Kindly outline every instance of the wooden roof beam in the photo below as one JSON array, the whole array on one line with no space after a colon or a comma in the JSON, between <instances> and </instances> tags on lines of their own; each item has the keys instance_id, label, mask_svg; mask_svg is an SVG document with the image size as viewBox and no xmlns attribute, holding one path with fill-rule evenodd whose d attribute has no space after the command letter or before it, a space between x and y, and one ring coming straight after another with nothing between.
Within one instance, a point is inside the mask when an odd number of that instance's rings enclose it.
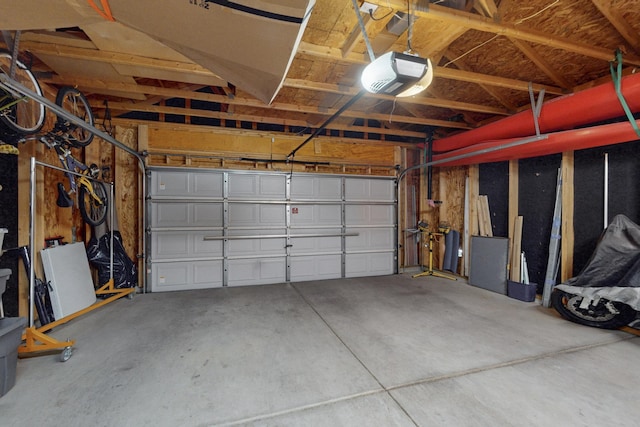
<instances>
[{"instance_id":1,"label":"wooden roof beam","mask_svg":"<svg viewBox=\"0 0 640 427\"><path fill-rule=\"evenodd\" d=\"M500 35L552 47L608 62L614 59L614 53L609 49L578 42L539 31L525 28L520 25L495 22L489 18L430 3L421 2L414 10L414 14L422 18L431 19L449 23L476 30ZM406 10L406 2L402 0L371 0L373 4L378 4L389 7L390 6L402 10ZM626 57L626 62L640 67L640 58L634 55Z\"/></svg>"},{"instance_id":2,"label":"wooden roof beam","mask_svg":"<svg viewBox=\"0 0 640 427\"><path fill-rule=\"evenodd\" d=\"M190 74L197 75L206 76L211 78L211 85L218 86L227 86L227 82L209 70L195 63L187 63L178 61L153 58L115 52L111 52L94 49L82 48L58 44L30 41L23 41L20 46L21 50L29 51L34 54L53 54L60 57L103 62L111 64L130 65L174 72L178 71Z\"/></svg>"},{"instance_id":3,"label":"wooden roof beam","mask_svg":"<svg viewBox=\"0 0 640 427\"><path fill-rule=\"evenodd\" d=\"M359 23L356 24L351 31L347 37L342 47L342 56L345 57L352 53L357 44L361 42L364 38ZM366 30L373 21L368 13L362 17L362 19ZM360 11L355 12L360 14Z\"/></svg>"},{"instance_id":4,"label":"wooden roof beam","mask_svg":"<svg viewBox=\"0 0 640 427\"><path fill-rule=\"evenodd\" d=\"M268 124L309 128L313 130L317 127L305 120L301 120L277 118L261 118L257 121L255 116L251 115L233 114L222 112L177 107L157 106L152 106L140 104L133 104L118 102L113 102L108 104L113 113L124 113L132 111L136 111L151 112L161 114L170 114L191 117L199 117L226 120L244 121L256 123L257 122ZM425 133L398 129L389 129L385 127L379 127L348 125L343 125L334 122L327 129L375 134L388 135L410 138L424 138ZM91 106L98 111L104 107L100 105L96 104ZM114 116L114 121L118 118Z\"/></svg>"},{"instance_id":5,"label":"wooden roof beam","mask_svg":"<svg viewBox=\"0 0 640 427\"><path fill-rule=\"evenodd\" d=\"M534 48L526 42L512 37L508 37L509 41L514 45L551 79L562 88L568 89L573 85L560 74L543 58L542 58ZM484 15L490 17L496 21L499 21L499 11L493 0L476 0L475 3L481 5L479 12Z\"/></svg>"},{"instance_id":6,"label":"wooden roof beam","mask_svg":"<svg viewBox=\"0 0 640 427\"><path fill-rule=\"evenodd\" d=\"M442 67L435 67L434 72L434 78L445 78L473 83L490 85L529 92L529 82L477 73ZM336 60L344 60L352 63L363 64L369 63L365 59L364 55L350 55L346 58L342 58L340 50L323 46L314 45L306 42L300 42L298 52L313 56ZM547 85L534 84L534 90L539 91L544 88L547 93L561 95L567 92L563 89L558 87Z\"/></svg>"},{"instance_id":7,"label":"wooden roof beam","mask_svg":"<svg viewBox=\"0 0 640 427\"><path fill-rule=\"evenodd\" d=\"M616 11L611 9L611 0L592 0L592 2L598 9L616 29L625 40L629 44L636 54L640 54L640 36L636 30Z\"/></svg>"},{"instance_id":8,"label":"wooden roof beam","mask_svg":"<svg viewBox=\"0 0 640 427\"><path fill-rule=\"evenodd\" d=\"M559 73L543 58L542 58L534 48L526 42L511 37L507 38L522 52L542 71L557 84L561 87L567 89L571 88L574 85L566 79Z\"/></svg>"},{"instance_id":9,"label":"wooden roof beam","mask_svg":"<svg viewBox=\"0 0 640 427\"><path fill-rule=\"evenodd\" d=\"M508 110L488 106L447 100L436 98L420 96L398 99L390 95L374 94L369 94L368 97L384 100L392 101L396 100L405 104L409 104L470 111L490 114L505 115L511 114ZM310 82L306 80L298 79L286 79L284 86L292 88L303 89L333 93L345 95L354 95L360 90L355 87L346 87L339 85L317 82Z\"/></svg>"},{"instance_id":10,"label":"wooden roof beam","mask_svg":"<svg viewBox=\"0 0 640 427\"><path fill-rule=\"evenodd\" d=\"M517 110L518 106L515 105L497 91L494 86L489 85L479 82L475 82L487 93L503 105L510 111L512 112ZM468 67L462 58L459 58L455 63L458 68L463 71L468 71ZM453 57L459 56L454 53L447 55Z\"/></svg>"},{"instance_id":11,"label":"wooden roof beam","mask_svg":"<svg viewBox=\"0 0 640 427\"><path fill-rule=\"evenodd\" d=\"M186 115L210 118L239 120L251 122L298 126L309 126L308 122L297 121L272 117L260 117L253 115L232 114L198 109L189 109L178 107L172 107L122 102L110 102L109 105L112 111L129 111L152 112L163 114ZM471 129L467 124L434 119L412 117L408 116L393 116L394 121L409 124L432 126L461 129ZM367 117L365 118L381 121L389 120L389 114L368 113L348 110L342 113L341 117L360 118ZM323 113L331 116L336 113L339 109L330 109ZM378 133L378 128L370 128L369 132ZM95 109L100 109L101 105L95 105Z\"/></svg>"},{"instance_id":12,"label":"wooden roof beam","mask_svg":"<svg viewBox=\"0 0 640 427\"><path fill-rule=\"evenodd\" d=\"M499 23L499 15L498 8L493 0L473 0L473 7L480 12L485 16L489 17L495 21Z\"/></svg>"},{"instance_id":13,"label":"wooden roof beam","mask_svg":"<svg viewBox=\"0 0 640 427\"><path fill-rule=\"evenodd\" d=\"M121 92L130 92L172 98L195 99L209 102L224 103L232 105L321 115L328 116L333 115L338 109L321 109L311 106L305 106L274 102L268 106L255 99L237 97L231 98L221 95L167 88L120 83L105 82L92 79L62 79L58 77L51 77L43 81L59 84L68 84L76 86L88 91L107 88ZM468 129L467 125L426 118L418 118L406 116L394 116L395 121L405 123L422 125L439 126ZM346 110L341 116L355 118L368 118L381 121L388 120L388 115ZM130 111L146 111L159 112L154 105L150 110L145 109L145 105L141 103L128 103L124 102L115 104L110 102L110 108L113 104ZM239 118L235 115L226 114L223 118L217 116L213 118L221 118L252 121L261 122L257 116L247 116L252 118ZM165 108L164 113L188 115L182 108L178 114ZM305 126L309 124L305 121ZM277 122L273 124L281 124Z\"/></svg>"}]
</instances>

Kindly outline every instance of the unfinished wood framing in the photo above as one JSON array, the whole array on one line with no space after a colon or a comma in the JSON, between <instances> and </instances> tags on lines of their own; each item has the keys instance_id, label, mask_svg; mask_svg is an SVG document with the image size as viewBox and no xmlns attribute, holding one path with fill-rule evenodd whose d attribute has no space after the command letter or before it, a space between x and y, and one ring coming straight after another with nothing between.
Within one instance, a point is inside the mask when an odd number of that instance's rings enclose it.
<instances>
[{"instance_id":1,"label":"unfinished wood framing","mask_svg":"<svg viewBox=\"0 0 640 427\"><path fill-rule=\"evenodd\" d=\"M515 220L511 239L510 264L510 280L519 282L520 280L522 268L521 261L522 234L523 222L523 216L518 216Z\"/></svg>"},{"instance_id":2,"label":"unfinished wood framing","mask_svg":"<svg viewBox=\"0 0 640 427\"><path fill-rule=\"evenodd\" d=\"M574 232L574 152L565 152L562 156L562 208L561 241L560 278L562 283L573 276Z\"/></svg>"}]
</instances>

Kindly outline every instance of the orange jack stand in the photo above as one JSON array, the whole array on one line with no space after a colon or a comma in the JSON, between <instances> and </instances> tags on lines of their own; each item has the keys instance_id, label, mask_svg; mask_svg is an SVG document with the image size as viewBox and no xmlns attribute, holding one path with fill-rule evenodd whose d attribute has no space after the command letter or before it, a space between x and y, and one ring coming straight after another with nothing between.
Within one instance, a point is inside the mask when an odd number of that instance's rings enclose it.
<instances>
[{"instance_id":1,"label":"orange jack stand","mask_svg":"<svg viewBox=\"0 0 640 427\"><path fill-rule=\"evenodd\" d=\"M72 351L72 346L76 343L73 340L59 341L43 333L55 327L65 323L73 319L125 296L132 298L135 292L136 288L128 288L118 289L114 287L113 278L96 291L96 295L112 295L107 298L96 303L84 309L38 328L32 326L27 328L22 336L23 344L18 347L18 356L25 356L36 352L63 349L59 360L66 361L71 357Z\"/></svg>"}]
</instances>

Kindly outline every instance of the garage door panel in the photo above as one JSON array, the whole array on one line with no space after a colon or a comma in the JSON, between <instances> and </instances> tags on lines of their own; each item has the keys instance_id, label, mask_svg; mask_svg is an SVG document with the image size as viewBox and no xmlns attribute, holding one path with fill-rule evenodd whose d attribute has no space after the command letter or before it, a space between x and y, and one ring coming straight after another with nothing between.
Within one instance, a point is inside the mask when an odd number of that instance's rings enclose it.
<instances>
[{"instance_id":1,"label":"garage door panel","mask_svg":"<svg viewBox=\"0 0 640 427\"><path fill-rule=\"evenodd\" d=\"M286 282L286 262L284 257L280 258L239 259L232 259L228 261L228 285L232 286L255 285Z\"/></svg>"},{"instance_id":2,"label":"garage door panel","mask_svg":"<svg viewBox=\"0 0 640 427\"><path fill-rule=\"evenodd\" d=\"M295 227L303 227L323 225L332 226L330 225L341 226L342 222L342 209L341 205L298 205L292 204L291 224Z\"/></svg>"},{"instance_id":3,"label":"garage door panel","mask_svg":"<svg viewBox=\"0 0 640 427\"><path fill-rule=\"evenodd\" d=\"M393 223L395 212L395 207L388 205L348 205L345 209L345 221L347 226L352 225L371 225L388 226Z\"/></svg>"},{"instance_id":4,"label":"garage door panel","mask_svg":"<svg viewBox=\"0 0 640 427\"><path fill-rule=\"evenodd\" d=\"M393 253L363 253L361 254L347 254L345 264L345 273L346 277L359 277L394 274L395 257Z\"/></svg>"},{"instance_id":5,"label":"garage door panel","mask_svg":"<svg viewBox=\"0 0 640 427\"><path fill-rule=\"evenodd\" d=\"M231 173L229 176L229 200L237 199L242 200L285 200L286 178L284 175L267 175L253 174Z\"/></svg>"},{"instance_id":6,"label":"garage door panel","mask_svg":"<svg viewBox=\"0 0 640 427\"><path fill-rule=\"evenodd\" d=\"M228 256L245 256L249 257L253 256L276 255L284 256L285 254L286 238L269 238L259 239L230 239L228 243Z\"/></svg>"},{"instance_id":7,"label":"garage door panel","mask_svg":"<svg viewBox=\"0 0 640 427\"><path fill-rule=\"evenodd\" d=\"M389 180L362 178L345 178L345 200L356 201L360 200L365 201L394 201L395 185L393 181Z\"/></svg>"},{"instance_id":8,"label":"garage door panel","mask_svg":"<svg viewBox=\"0 0 640 427\"><path fill-rule=\"evenodd\" d=\"M291 281L304 281L328 279L340 278L342 274L341 267L341 255L337 254L335 255L323 255L292 257L291 262Z\"/></svg>"},{"instance_id":9,"label":"garage door panel","mask_svg":"<svg viewBox=\"0 0 640 427\"><path fill-rule=\"evenodd\" d=\"M195 203L186 203L161 202L152 204L152 217L151 226L156 228L171 227L199 226L202 227L217 227L222 226L223 221L222 217L223 213L223 208L222 204L214 203L199 204Z\"/></svg>"},{"instance_id":10,"label":"garage door panel","mask_svg":"<svg viewBox=\"0 0 640 427\"><path fill-rule=\"evenodd\" d=\"M222 230L214 230L216 231L198 232L192 232L194 253L195 256L223 256L223 242L221 238L222 234Z\"/></svg>"},{"instance_id":11,"label":"garage door panel","mask_svg":"<svg viewBox=\"0 0 640 427\"><path fill-rule=\"evenodd\" d=\"M183 196L189 193L189 174L185 172L167 171L161 171L152 174L150 190L152 196Z\"/></svg>"},{"instance_id":12,"label":"garage door panel","mask_svg":"<svg viewBox=\"0 0 640 427\"><path fill-rule=\"evenodd\" d=\"M191 204L192 212L192 219L189 225L198 226L217 226L219 227L223 225L223 205L220 203L207 203L205 204Z\"/></svg>"},{"instance_id":13,"label":"garage door panel","mask_svg":"<svg viewBox=\"0 0 640 427\"><path fill-rule=\"evenodd\" d=\"M153 171L151 179L151 186L150 191L152 196L161 197L222 197L223 191L223 175L219 172L215 172L171 171Z\"/></svg>"},{"instance_id":14,"label":"garage door panel","mask_svg":"<svg viewBox=\"0 0 640 427\"><path fill-rule=\"evenodd\" d=\"M209 287L207 285L212 285L215 287L221 287L223 284L223 264L221 260L219 261L196 262L193 267L193 274L194 278L193 283L197 286Z\"/></svg>"},{"instance_id":15,"label":"garage door panel","mask_svg":"<svg viewBox=\"0 0 640 427\"><path fill-rule=\"evenodd\" d=\"M152 292L198 289L221 287L223 282L222 269L222 261L186 261L188 262L154 263L152 266L152 274L154 278L151 287Z\"/></svg>"},{"instance_id":16,"label":"garage door panel","mask_svg":"<svg viewBox=\"0 0 640 427\"><path fill-rule=\"evenodd\" d=\"M151 229L149 254L151 263L149 276L152 291L207 288L208 287L252 285L295 281L391 274L395 268L395 181L390 178L303 174L292 176L282 172L267 172L164 168L151 168L148 220Z\"/></svg>"},{"instance_id":17,"label":"garage door panel","mask_svg":"<svg viewBox=\"0 0 640 427\"><path fill-rule=\"evenodd\" d=\"M184 224L188 224L190 217L189 210L189 206L186 204L171 203L161 204L156 203L152 205L152 227L162 227L179 226Z\"/></svg>"},{"instance_id":18,"label":"garage door panel","mask_svg":"<svg viewBox=\"0 0 640 427\"><path fill-rule=\"evenodd\" d=\"M331 237L307 237L309 238L297 237L297 238L292 235L290 252L292 255L309 254L328 253L330 252L341 253L342 249L342 238L338 235Z\"/></svg>"},{"instance_id":19,"label":"garage door panel","mask_svg":"<svg viewBox=\"0 0 640 427\"><path fill-rule=\"evenodd\" d=\"M342 179L338 177L303 176L297 175L291 179L291 200L331 200L340 201L342 198Z\"/></svg>"},{"instance_id":20,"label":"garage door panel","mask_svg":"<svg viewBox=\"0 0 640 427\"><path fill-rule=\"evenodd\" d=\"M358 229L353 231L357 232L357 236L346 236L345 245L347 253L359 251L380 250L388 250L393 247L395 240L395 230L390 228L386 229L382 228L374 228L372 229Z\"/></svg>"},{"instance_id":21,"label":"garage door panel","mask_svg":"<svg viewBox=\"0 0 640 427\"><path fill-rule=\"evenodd\" d=\"M271 227L276 226L286 227L286 207L283 205L266 205L246 203L229 203L229 227L254 227L259 224L263 226L267 226Z\"/></svg>"},{"instance_id":22,"label":"garage door panel","mask_svg":"<svg viewBox=\"0 0 640 427\"><path fill-rule=\"evenodd\" d=\"M222 173L194 173L192 181L191 193L195 196L222 197L223 195L223 191L224 177Z\"/></svg>"},{"instance_id":23,"label":"garage door panel","mask_svg":"<svg viewBox=\"0 0 640 427\"><path fill-rule=\"evenodd\" d=\"M184 257L189 256L189 236L185 233L175 232L177 233L162 233L154 234L152 238L153 240L153 249L152 253L153 259Z\"/></svg>"},{"instance_id":24,"label":"garage door panel","mask_svg":"<svg viewBox=\"0 0 640 427\"><path fill-rule=\"evenodd\" d=\"M194 231L165 231L163 232L157 232L152 234L152 260L158 260L179 258L183 259L192 258L217 257L222 257L222 240L205 240L205 237L221 236L221 231L200 232Z\"/></svg>"}]
</instances>

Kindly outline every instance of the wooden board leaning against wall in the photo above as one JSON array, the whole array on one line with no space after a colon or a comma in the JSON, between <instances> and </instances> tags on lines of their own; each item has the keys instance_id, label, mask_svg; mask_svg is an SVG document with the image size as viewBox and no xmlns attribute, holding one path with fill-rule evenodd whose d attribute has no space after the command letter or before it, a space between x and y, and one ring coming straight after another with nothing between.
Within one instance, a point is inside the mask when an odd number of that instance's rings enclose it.
<instances>
[{"instance_id":1,"label":"wooden board leaning against wall","mask_svg":"<svg viewBox=\"0 0 640 427\"><path fill-rule=\"evenodd\" d=\"M86 149L74 149L73 155L87 164L94 163L112 176L107 180L116 182L114 189L119 228L127 255L135 262L138 254L142 253L141 240L138 220L140 208L138 164L136 158L96 137ZM91 237L91 227L84 224L77 208L61 208L56 205L57 193L57 183L62 182L68 190L70 184L62 172L41 166L36 166L36 197L35 238L36 254L35 258L36 274L43 278L38 250L44 248L46 239L60 237L63 242L88 241ZM30 141L20 147L18 172L19 176L19 209L18 242L20 246L29 244L30 168L31 158L35 157L37 161L60 168L60 163L54 151L38 141ZM19 271L19 316L28 316L28 280L21 265ZM116 127L116 139L137 151L137 133L135 128ZM138 284L142 283L142 264L138 261ZM97 281L96 274L93 281Z\"/></svg>"},{"instance_id":2,"label":"wooden board leaning against wall","mask_svg":"<svg viewBox=\"0 0 640 427\"><path fill-rule=\"evenodd\" d=\"M427 177L426 168L422 173L421 198L420 209L418 213L419 219L428 222L430 231L437 231L438 224L447 223L452 229L459 230L461 234L461 245L464 249L464 215L465 185L468 185L469 209L469 218L468 229L469 236L478 234L478 228L476 208L476 202L479 195L478 186L478 165L465 166L448 168L434 168L432 180L433 199L443 202L435 207L426 203L427 197ZM562 163L563 185L562 201L563 206L561 246L561 268L558 280L564 282L573 276L573 253L574 231L573 227L574 213L573 152L564 152ZM518 215L518 160L511 160L509 174L509 239L513 239L512 230L515 219ZM443 257L441 245L434 245L434 266L438 267L440 259ZM422 260L423 266L428 264L428 250L422 250ZM468 273L459 263L458 272L468 277Z\"/></svg>"}]
</instances>

